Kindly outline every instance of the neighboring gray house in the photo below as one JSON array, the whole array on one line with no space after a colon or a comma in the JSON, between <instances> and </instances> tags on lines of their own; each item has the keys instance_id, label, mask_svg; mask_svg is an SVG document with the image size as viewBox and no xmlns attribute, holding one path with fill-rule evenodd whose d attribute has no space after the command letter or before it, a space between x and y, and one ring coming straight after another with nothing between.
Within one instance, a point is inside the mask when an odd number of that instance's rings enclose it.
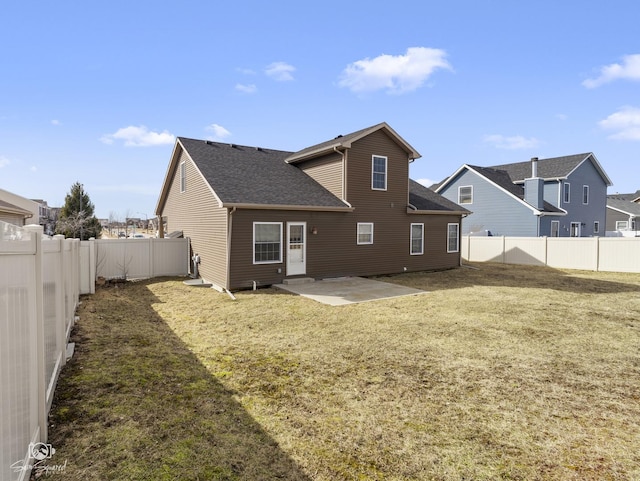
<instances>
[{"instance_id":1,"label":"neighboring gray house","mask_svg":"<svg viewBox=\"0 0 640 481\"><path fill-rule=\"evenodd\" d=\"M634 193L628 194L615 194L607 196L607 205L606 228L607 232L629 233L636 236L640 236L640 189Z\"/></svg>"},{"instance_id":2,"label":"neighboring gray house","mask_svg":"<svg viewBox=\"0 0 640 481\"><path fill-rule=\"evenodd\" d=\"M481 167L465 164L443 182L432 187L436 192L473 212L462 221L462 234L571 237L604 236L606 217L606 189L613 184L592 152L546 159L533 158L529 161L488 167Z\"/></svg>"}]
</instances>

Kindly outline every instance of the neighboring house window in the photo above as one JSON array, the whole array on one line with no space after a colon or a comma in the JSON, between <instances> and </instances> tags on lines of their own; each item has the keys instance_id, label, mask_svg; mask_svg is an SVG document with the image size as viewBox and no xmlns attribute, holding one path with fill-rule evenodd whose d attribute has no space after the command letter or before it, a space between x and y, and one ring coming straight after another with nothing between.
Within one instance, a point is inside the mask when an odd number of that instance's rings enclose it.
<instances>
[{"instance_id":1,"label":"neighboring house window","mask_svg":"<svg viewBox=\"0 0 640 481\"><path fill-rule=\"evenodd\" d=\"M589 203L589 187L588 185L584 185L583 188L583 199L582 201L585 205Z\"/></svg>"},{"instance_id":2,"label":"neighboring house window","mask_svg":"<svg viewBox=\"0 0 640 481\"><path fill-rule=\"evenodd\" d=\"M277 263L281 262L282 256L282 222L264 222L262 223L254 222L253 226L254 230L254 264L269 263Z\"/></svg>"},{"instance_id":3,"label":"neighboring house window","mask_svg":"<svg viewBox=\"0 0 640 481\"><path fill-rule=\"evenodd\" d=\"M599 221L594 221L594 233L599 233Z\"/></svg>"},{"instance_id":4,"label":"neighboring house window","mask_svg":"<svg viewBox=\"0 0 640 481\"><path fill-rule=\"evenodd\" d=\"M616 221L616 230L618 231L627 230L628 228L628 221Z\"/></svg>"},{"instance_id":5,"label":"neighboring house window","mask_svg":"<svg viewBox=\"0 0 640 481\"><path fill-rule=\"evenodd\" d=\"M459 225L454 223L448 223L447 240L447 252L451 253L452 252L459 252Z\"/></svg>"},{"instance_id":6,"label":"neighboring house window","mask_svg":"<svg viewBox=\"0 0 640 481\"><path fill-rule=\"evenodd\" d=\"M460 186L458 189L458 204L473 204L473 186Z\"/></svg>"},{"instance_id":7,"label":"neighboring house window","mask_svg":"<svg viewBox=\"0 0 640 481\"><path fill-rule=\"evenodd\" d=\"M563 186L563 197L564 203L570 203L570 184L565 182Z\"/></svg>"},{"instance_id":8,"label":"neighboring house window","mask_svg":"<svg viewBox=\"0 0 640 481\"><path fill-rule=\"evenodd\" d=\"M551 237L559 237L559 226L560 222L558 221L551 221L551 234L550 232Z\"/></svg>"},{"instance_id":9,"label":"neighboring house window","mask_svg":"<svg viewBox=\"0 0 640 481\"><path fill-rule=\"evenodd\" d=\"M373 223L357 223L357 244L360 245L373 244Z\"/></svg>"},{"instance_id":10,"label":"neighboring house window","mask_svg":"<svg viewBox=\"0 0 640 481\"><path fill-rule=\"evenodd\" d=\"M410 240L411 238L410 255L423 255L424 239L424 224L412 223L411 225Z\"/></svg>"},{"instance_id":11,"label":"neighboring house window","mask_svg":"<svg viewBox=\"0 0 640 481\"><path fill-rule=\"evenodd\" d=\"M372 190L387 190L387 157L374 155L372 157Z\"/></svg>"},{"instance_id":12,"label":"neighboring house window","mask_svg":"<svg viewBox=\"0 0 640 481\"><path fill-rule=\"evenodd\" d=\"M186 190L186 164L187 163L183 162L180 165L180 192L185 192Z\"/></svg>"},{"instance_id":13,"label":"neighboring house window","mask_svg":"<svg viewBox=\"0 0 640 481\"><path fill-rule=\"evenodd\" d=\"M570 236L573 237L580 237L581 233L580 234L580 229L581 225L580 222L571 222L570 232Z\"/></svg>"}]
</instances>

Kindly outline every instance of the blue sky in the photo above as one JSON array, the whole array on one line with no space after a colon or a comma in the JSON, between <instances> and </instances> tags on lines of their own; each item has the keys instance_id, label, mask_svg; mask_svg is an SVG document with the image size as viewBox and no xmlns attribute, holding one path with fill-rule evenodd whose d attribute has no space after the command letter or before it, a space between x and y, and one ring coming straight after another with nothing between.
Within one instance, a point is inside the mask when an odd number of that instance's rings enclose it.
<instances>
[{"instance_id":1,"label":"blue sky","mask_svg":"<svg viewBox=\"0 0 640 481\"><path fill-rule=\"evenodd\" d=\"M640 3L630 0L534 1L333 1L313 2L287 1L68 1L49 2L26 0L3 4L3 27L0 31L0 188L31 198L44 198L52 206L61 205L73 182L82 182L100 217L152 217L176 135L293 151L385 121L424 156L411 166L412 178L438 182L465 163L484 166L593 151L614 184L609 192L633 192L640 187L638 164L640 149L640 37L637 33Z\"/></svg>"}]
</instances>

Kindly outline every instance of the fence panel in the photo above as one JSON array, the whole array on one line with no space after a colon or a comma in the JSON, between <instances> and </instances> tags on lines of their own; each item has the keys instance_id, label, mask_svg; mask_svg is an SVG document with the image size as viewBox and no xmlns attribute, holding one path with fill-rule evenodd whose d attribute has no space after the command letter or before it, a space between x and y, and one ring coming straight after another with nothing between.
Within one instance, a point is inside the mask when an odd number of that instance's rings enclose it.
<instances>
[{"instance_id":1,"label":"fence panel","mask_svg":"<svg viewBox=\"0 0 640 481\"><path fill-rule=\"evenodd\" d=\"M468 260L475 262L504 262L504 237L492 237L468 236L469 246L469 256Z\"/></svg>"},{"instance_id":2,"label":"fence panel","mask_svg":"<svg viewBox=\"0 0 640 481\"><path fill-rule=\"evenodd\" d=\"M599 263L598 270L604 271L621 272L640 272L640 238L630 237L623 237L619 238L601 238L599 248Z\"/></svg>"},{"instance_id":3,"label":"fence panel","mask_svg":"<svg viewBox=\"0 0 640 481\"><path fill-rule=\"evenodd\" d=\"M547 264L549 267L582 270L591 270L596 271L598 268L598 237L590 238L547 238Z\"/></svg>"},{"instance_id":4,"label":"fence panel","mask_svg":"<svg viewBox=\"0 0 640 481\"><path fill-rule=\"evenodd\" d=\"M546 261L546 238L542 237L504 237L504 262L510 264L545 265Z\"/></svg>"}]
</instances>

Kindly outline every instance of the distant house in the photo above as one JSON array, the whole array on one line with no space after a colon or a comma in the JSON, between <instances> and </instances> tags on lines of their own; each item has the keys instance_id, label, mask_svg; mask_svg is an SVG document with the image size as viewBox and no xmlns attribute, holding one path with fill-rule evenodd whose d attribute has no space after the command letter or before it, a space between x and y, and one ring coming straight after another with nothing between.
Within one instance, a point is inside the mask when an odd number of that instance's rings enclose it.
<instances>
[{"instance_id":1,"label":"distant house","mask_svg":"<svg viewBox=\"0 0 640 481\"><path fill-rule=\"evenodd\" d=\"M184 138L177 139L169 164L156 209L162 236L167 232L179 232L190 239L193 252L200 256L200 275L219 289L238 289L279 283L288 278L302 277L321 278L340 276L372 275L456 267L460 262L459 235L461 218L467 210L409 179L409 164L421 155L384 122L377 125L315 145L297 152L291 152Z\"/></svg>"},{"instance_id":2,"label":"distant house","mask_svg":"<svg viewBox=\"0 0 640 481\"><path fill-rule=\"evenodd\" d=\"M606 190L612 183L592 152L555 158L541 159L534 158L530 161L486 167L481 167L465 164L444 181L431 187L438 193L473 212L462 223L462 234L484 234L514 236L541 236L568 237L603 236L606 217Z\"/></svg>"},{"instance_id":3,"label":"distant house","mask_svg":"<svg viewBox=\"0 0 640 481\"><path fill-rule=\"evenodd\" d=\"M23 226L29 224L39 224L39 204L36 202L5 190L0 189L0 220L12 224L19 226Z\"/></svg>"},{"instance_id":4,"label":"distant house","mask_svg":"<svg viewBox=\"0 0 640 481\"><path fill-rule=\"evenodd\" d=\"M607 206L606 229L607 233L616 233L619 235L631 235L636 236L640 235L640 189L634 193L628 194L613 194L607 196Z\"/></svg>"}]
</instances>

